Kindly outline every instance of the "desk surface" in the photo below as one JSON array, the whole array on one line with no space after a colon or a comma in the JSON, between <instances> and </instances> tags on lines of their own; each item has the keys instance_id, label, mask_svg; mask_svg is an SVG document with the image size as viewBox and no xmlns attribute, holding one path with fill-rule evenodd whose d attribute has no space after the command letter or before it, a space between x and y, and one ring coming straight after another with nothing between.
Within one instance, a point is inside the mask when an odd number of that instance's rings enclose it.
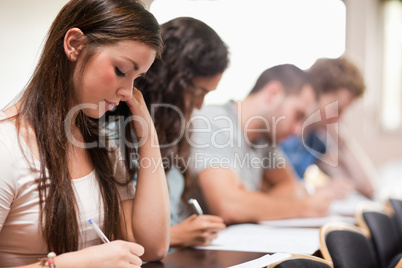
<instances>
[{"instance_id":1,"label":"desk surface","mask_svg":"<svg viewBox=\"0 0 402 268\"><path fill-rule=\"evenodd\" d=\"M265 253L231 251L209 250L194 249L189 248L179 250L166 256L161 262L153 262L147 263L142 266L144 268L186 268L190 267L203 268L222 268L231 266L252 260L260 257L267 254Z\"/></svg>"},{"instance_id":2,"label":"desk surface","mask_svg":"<svg viewBox=\"0 0 402 268\"><path fill-rule=\"evenodd\" d=\"M188 248L184 248L186 249L181 249L168 255L160 262L151 262L147 263L142 266L144 268L186 268L190 267L199 268L224 268L242 263L256 259L263 256L268 253L247 252L237 251L208 250ZM314 256L322 258L321 252L319 250L312 255Z\"/></svg>"},{"instance_id":3,"label":"desk surface","mask_svg":"<svg viewBox=\"0 0 402 268\"><path fill-rule=\"evenodd\" d=\"M227 267L235 265L259 258L267 253L248 252L240 251L210 250L212 249L197 249L188 248L184 249L181 249L166 256L161 262L147 263L142 266L144 268L185 268L189 267L204 268L218 268ZM337 203L337 211L343 212L346 209L351 211L351 208L355 208L356 204L361 201L360 197L352 197L346 200L343 200ZM292 235L292 237L284 239L290 243L295 243L292 239L298 238L289 233L291 229L285 227L286 233ZM321 253L317 247L317 251L309 253L307 253L317 257L322 257ZM294 251L276 249L272 252L288 252L299 253ZM247 238L249 241L253 237L250 232L246 232L242 232L247 234ZM274 243L277 244L273 238L272 234L270 235L266 234L262 237L269 237L274 240ZM243 243L241 239L237 241L233 240L231 243ZM258 234L255 239L261 238L261 229ZM297 240L302 240L304 244L306 241L301 238ZM276 228L275 233L276 233L280 230ZM256 226L263 229L263 226ZM303 228L309 230L311 228ZM344 213L338 213L342 215ZM346 212L345 215L349 215ZM238 239L240 237L234 237Z\"/></svg>"}]
</instances>

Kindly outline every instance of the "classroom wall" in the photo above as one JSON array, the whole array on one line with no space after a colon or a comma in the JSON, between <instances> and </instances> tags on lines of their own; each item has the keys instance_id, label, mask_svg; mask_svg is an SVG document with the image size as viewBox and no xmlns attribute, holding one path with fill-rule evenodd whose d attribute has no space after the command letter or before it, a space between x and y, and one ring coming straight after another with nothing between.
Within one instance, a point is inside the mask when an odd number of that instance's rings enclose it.
<instances>
[{"instance_id":1,"label":"classroom wall","mask_svg":"<svg viewBox=\"0 0 402 268\"><path fill-rule=\"evenodd\" d=\"M381 77L382 71L381 67L382 63L381 58L382 45L381 38L382 33L381 28L381 20L382 22L380 1L376 0L345 0L347 14L346 33L346 53L352 57L358 64L364 74L367 87L366 92L366 96L355 103L345 115L344 121L351 131L354 137L371 159L377 168L381 168L389 162L402 161L402 137L399 135L386 133L379 127L379 105L381 97L381 92L382 84Z\"/></svg>"},{"instance_id":2,"label":"classroom wall","mask_svg":"<svg viewBox=\"0 0 402 268\"><path fill-rule=\"evenodd\" d=\"M0 57L1 61L0 66L0 109L7 105L23 88L29 80L37 63L45 36L52 22L60 10L69 0L40 0L40 2L29 0L0 0ZM151 4L152 0L142 0L147 7Z\"/></svg>"},{"instance_id":3,"label":"classroom wall","mask_svg":"<svg viewBox=\"0 0 402 268\"><path fill-rule=\"evenodd\" d=\"M50 25L56 16L58 12L68 0L40 0L40 2L29 0L0 0L0 57L1 61L0 66L0 109L10 102L19 91L25 86L31 75L37 62L42 42Z\"/></svg>"}]
</instances>

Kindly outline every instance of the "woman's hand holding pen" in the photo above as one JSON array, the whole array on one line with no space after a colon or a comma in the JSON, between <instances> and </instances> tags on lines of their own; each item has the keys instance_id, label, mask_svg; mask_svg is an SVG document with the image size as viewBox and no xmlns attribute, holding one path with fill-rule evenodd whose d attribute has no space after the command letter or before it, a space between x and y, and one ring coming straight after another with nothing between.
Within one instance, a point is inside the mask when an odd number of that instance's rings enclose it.
<instances>
[{"instance_id":1,"label":"woman's hand holding pen","mask_svg":"<svg viewBox=\"0 0 402 268\"><path fill-rule=\"evenodd\" d=\"M118 268L139 267L142 265L142 261L140 257L144 254L144 249L140 244L118 240L112 241L112 242L90 247L89 247L79 251L63 254L56 257L55 262L57 267L97 267L101 268L103 267L107 268L112 267Z\"/></svg>"},{"instance_id":2,"label":"woman's hand holding pen","mask_svg":"<svg viewBox=\"0 0 402 268\"><path fill-rule=\"evenodd\" d=\"M171 227L171 241L170 245L174 247L201 246L210 244L212 240L216 238L218 232L225 229L226 227L221 217L210 215L193 215L180 223Z\"/></svg>"},{"instance_id":3,"label":"woman's hand holding pen","mask_svg":"<svg viewBox=\"0 0 402 268\"><path fill-rule=\"evenodd\" d=\"M347 198L350 194L352 194L355 189L355 187L352 179L340 176L338 176L331 178L331 179L328 186L327 187L331 190L332 190L336 199L343 199Z\"/></svg>"},{"instance_id":4,"label":"woman's hand holding pen","mask_svg":"<svg viewBox=\"0 0 402 268\"><path fill-rule=\"evenodd\" d=\"M312 195L308 196L303 200L305 201L300 203L304 205L304 209L300 210L304 214L300 216L302 217L322 217L327 215L329 211L330 206L334 198L333 193L332 191L326 188L320 188Z\"/></svg>"}]
</instances>

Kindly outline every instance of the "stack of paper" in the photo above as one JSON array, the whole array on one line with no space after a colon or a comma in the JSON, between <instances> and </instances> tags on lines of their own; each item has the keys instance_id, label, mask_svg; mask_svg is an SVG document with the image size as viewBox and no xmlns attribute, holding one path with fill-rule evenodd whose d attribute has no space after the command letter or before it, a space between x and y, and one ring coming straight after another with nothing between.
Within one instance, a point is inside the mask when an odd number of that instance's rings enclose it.
<instances>
[{"instance_id":1,"label":"stack of paper","mask_svg":"<svg viewBox=\"0 0 402 268\"><path fill-rule=\"evenodd\" d=\"M284 253L276 253L272 255L268 254L254 260L250 261L244 263L229 267L230 268L256 268L267 267L267 266L284 260L292 256L290 255L292 254Z\"/></svg>"},{"instance_id":2,"label":"stack of paper","mask_svg":"<svg viewBox=\"0 0 402 268\"><path fill-rule=\"evenodd\" d=\"M313 227L318 228L325 224L325 223L337 221L338 222L344 222L353 224L357 223L355 217L350 216L330 215L331 216L316 218L298 218L282 220L264 221L263 221L259 223L267 226L278 227Z\"/></svg>"},{"instance_id":3,"label":"stack of paper","mask_svg":"<svg viewBox=\"0 0 402 268\"><path fill-rule=\"evenodd\" d=\"M217 238L208 246L196 247L200 249L221 250L235 251L258 252L270 253L283 252L306 254L314 254L319 248L319 230L316 228L279 228L267 226L259 224L239 224L230 226L219 233Z\"/></svg>"}]
</instances>

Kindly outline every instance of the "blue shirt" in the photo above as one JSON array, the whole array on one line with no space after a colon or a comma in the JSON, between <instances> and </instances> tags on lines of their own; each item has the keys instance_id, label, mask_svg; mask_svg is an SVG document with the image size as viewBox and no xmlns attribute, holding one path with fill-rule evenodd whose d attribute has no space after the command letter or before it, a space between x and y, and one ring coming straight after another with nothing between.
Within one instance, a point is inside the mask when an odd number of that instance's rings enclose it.
<instances>
[{"instance_id":1,"label":"blue shirt","mask_svg":"<svg viewBox=\"0 0 402 268\"><path fill-rule=\"evenodd\" d=\"M167 174L167 178L169 189L170 210L171 220L171 226L176 225L182 221L183 219L184 218L180 217L180 212L181 198L184 188L185 184L185 180L183 175L180 170L175 167L172 167Z\"/></svg>"},{"instance_id":2,"label":"blue shirt","mask_svg":"<svg viewBox=\"0 0 402 268\"><path fill-rule=\"evenodd\" d=\"M293 135L282 141L280 145L297 174L300 179L302 179L307 168L309 166L317 162L317 158L309 152L306 148L306 146L311 149L323 155L326 151L326 146L324 142L319 137L315 132L310 132L307 136L304 142L300 136Z\"/></svg>"}]
</instances>

